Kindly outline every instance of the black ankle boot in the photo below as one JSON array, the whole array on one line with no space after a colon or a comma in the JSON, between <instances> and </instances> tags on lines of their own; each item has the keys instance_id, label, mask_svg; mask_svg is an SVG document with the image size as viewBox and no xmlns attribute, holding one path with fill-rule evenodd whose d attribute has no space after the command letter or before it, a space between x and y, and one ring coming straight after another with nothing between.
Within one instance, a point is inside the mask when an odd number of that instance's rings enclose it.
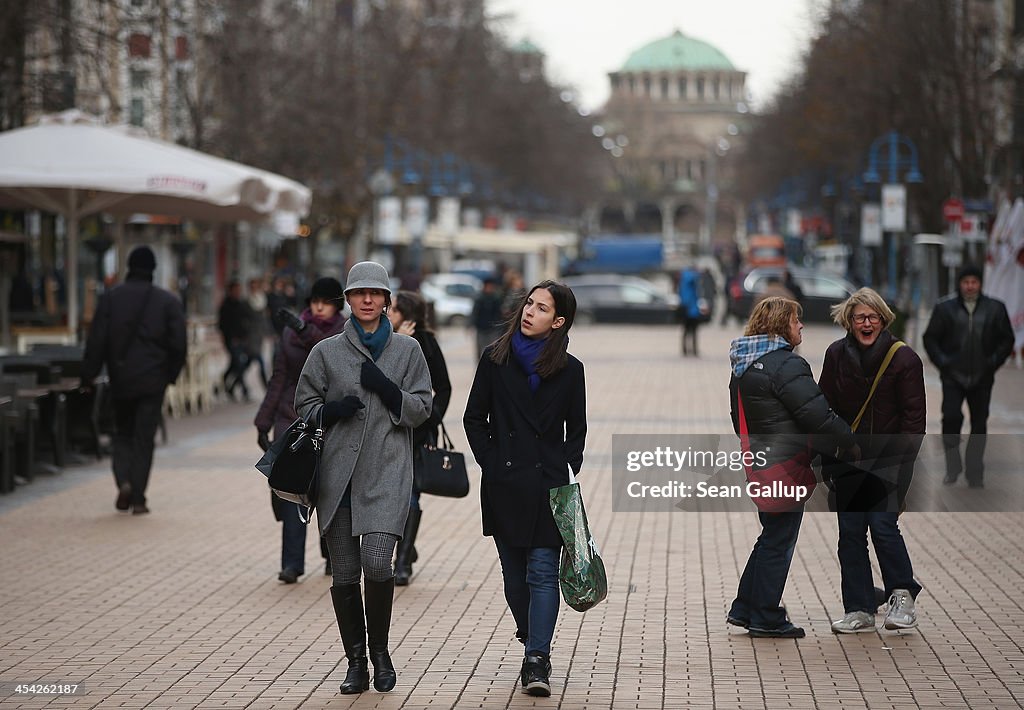
<instances>
[{"instance_id":1,"label":"black ankle boot","mask_svg":"<svg viewBox=\"0 0 1024 710\"><path fill-rule=\"evenodd\" d=\"M412 576L412 564L415 560L415 542L421 517L421 510L410 508L405 527L403 537L399 544L395 566L395 586L407 586Z\"/></svg>"},{"instance_id":2,"label":"black ankle boot","mask_svg":"<svg viewBox=\"0 0 1024 710\"><path fill-rule=\"evenodd\" d=\"M395 687L397 675L388 650L388 639L392 610L395 581L394 577L382 582L365 580L365 596L366 626L368 638L369 657L374 669L373 676L373 687L380 692L388 692Z\"/></svg>"},{"instance_id":3,"label":"black ankle boot","mask_svg":"<svg viewBox=\"0 0 1024 710\"><path fill-rule=\"evenodd\" d=\"M366 630L362 599L359 583L331 586L331 593L337 621L348 662L346 677L340 688L341 694L357 694L369 689L369 677L367 655Z\"/></svg>"}]
</instances>

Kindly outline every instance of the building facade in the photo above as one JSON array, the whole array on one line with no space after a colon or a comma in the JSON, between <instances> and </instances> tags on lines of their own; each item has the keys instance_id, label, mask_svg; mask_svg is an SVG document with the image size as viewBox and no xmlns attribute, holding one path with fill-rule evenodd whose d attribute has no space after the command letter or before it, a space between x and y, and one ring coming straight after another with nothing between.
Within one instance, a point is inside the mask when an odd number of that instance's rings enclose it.
<instances>
[{"instance_id":1,"label":"building facade","mask_svg":"<svg viewBox=\"0 0 1024 710\"><path fill-rule=\"evenodd\" d=\"M608 151L612 167L602 204L595 206L590 217L590 230L606 233L661 233L671 250L707 253L715 241L733 240L745 222L742 206L733 193L733 165L751 118L746 104L745 72L737 69L721 51L709 44L678 31L634 51L620 69L609 74L611 94L594 127L594 133Z\"/></svg>"}]
</instances>

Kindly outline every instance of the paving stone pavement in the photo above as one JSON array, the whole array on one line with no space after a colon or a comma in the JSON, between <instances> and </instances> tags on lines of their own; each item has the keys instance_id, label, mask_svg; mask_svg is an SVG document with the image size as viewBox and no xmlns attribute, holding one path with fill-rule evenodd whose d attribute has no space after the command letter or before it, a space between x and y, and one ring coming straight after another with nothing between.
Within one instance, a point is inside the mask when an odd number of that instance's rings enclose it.
<instances>
[{"instance_id":1,"label":"paving stone pavement","mask_svg":"<svg viewBox=\"0 0 1024 710\"><path fill-rule=\"evenodd\" d=\"M294 586L277 582L280 532L272 518L266 485L252 466L258 455L251 421L256 404L221 405L212 415L171 421L171 444L159 447L149 493L153 514L138 517L116 513L108 460L39 479L0 500L0 707L309 708L604 708L1019 707L1024 699L1023 613L1024 523L1019 513L907 513L901 521L920 582L919 630L834 636L828 623L841 615L834 515L807 513L784 600L792 618L808 630L803 640L752 639L723 620L759 525L753 513L617 513L612 511L612 434L728 431L726 347L736 331L709 326L701 330L702 357L682 359L675 328L593 327L574 330L570 349L586 363L590 431L582 476L589 516L609 572L608 599L583 615L563 605L553 645L553 698L539 699L520 694L516 684L522 651L503 600L499 564L490 539L481 537L477 488L464 500L425 498L414 583L397 591L390 647L400 678L390 694L338 695L345 664L314 534L307 542L307 574ZM455 393L447 420L457 446L466 449L460 419L473 372L472 338L462 331L442 333ZM1024 372L1008 367L998 374L990 431L1023 434ZM802 352L817 373L824 348L838 331L808 326ZM32 696L13 693L13 683L80 683L76 695ZM938 431L939 390L935 371L928 369L929 431Z\"/></svg>"}]
</instances>

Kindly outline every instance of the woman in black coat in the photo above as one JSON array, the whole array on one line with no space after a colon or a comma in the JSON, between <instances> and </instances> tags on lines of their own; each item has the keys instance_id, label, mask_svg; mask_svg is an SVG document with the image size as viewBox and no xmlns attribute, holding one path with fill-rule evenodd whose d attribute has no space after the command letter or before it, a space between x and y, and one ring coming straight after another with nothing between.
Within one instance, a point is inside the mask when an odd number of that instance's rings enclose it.
<instances>
[{"instance_id":1,"label":"woman in black coat","mask_svg":"<svg viewBox=\"0 0 1024 710\"><path fill-rule=\"evenodd\" d=\"M478 366L465 411L464 424L470 446L482 470L481 501L484 536L493 536L502 566L505 596L517 626L516 636L527 646L521 676L524 691L537 696L550 696L550 646L559 607L558 565L562 540L549 506L549 489L569 484L569 471L578 474L582 464L587 427L584 368L581 362L567 353L568 333L576 312L576 299L568 286L545 280L531 289L520 302L502 337L486 348Z\"/></svg>"},{"instance_id":2,"label":"woman in black coat","mask_svg":"<svg viewBox=\"0 0 1024 710\"><path fill-rule=\"evenodd\" d=\"M750 441L749 451L763 456L764 468L785 461L799 461L809 469L811 458L810 437L822 437L845 450L853 446L853 436L849 428L831 409L813 377L808 363L792 350L802 342L801 306L795 301L779 295L764 299L754 307L742 337L732 341L730 351L732 370L730 389L734 430L740 434L739 408L741 399ZM791 623L781 602L803 515L802 503L798 509L787 512L758 512L762 529L740 579L737 595L728 614L727 623L749 629L752 637L804 638L804 630Z\"/></svg>"},{"instance_id":3,"label":"woman in black coat","mask_svg":"<svg viewBox=\"0 0 1024 710\"><path fill-rule=\"evenodd\" d=\"M343 331L346 320L340 310L344 296L341 284L334 278L320 278L312 287L309 305L298 318L288 310L281 313L285 327L274 359L273 370L264 399L254 420L258 433L258 443L264 451L270 446L269 434L272 428L276 440L297 417L294 405L295 390L304 364L313 346L322 340ZM304 573L304 556L307 526L300 520L298 504L279 499L271 493L275 518L282 522L282 559L279 580L288 584L295 583ZM326 573L330 575L330 564L325 544L321 537L321 552L326 562Z\"/></svg>"},{"instance_id":4,"label":"woman in black coat","mask_svg":"<svg viewBox=\"0 0 1024 710\"><path fill-rule=\"evenodd\" d=\"M413 453L414 481L409 513L402 539L398 545L395 563L395 586L407 586L412 576L412 564L417 558L415 543L421 520L420 491L415 485L415 473L423 464L422 450L424 445L436 443L438 430L451 398L451 384L445 359L433 331L428 328L426 321L426 304L418 293L402 290L396 293L395 299L387 314L395 332L413 337L420 345L427 363L432 385L433 397L431 413L427 421L413 430Z\"/></svg>"}]
</instances>

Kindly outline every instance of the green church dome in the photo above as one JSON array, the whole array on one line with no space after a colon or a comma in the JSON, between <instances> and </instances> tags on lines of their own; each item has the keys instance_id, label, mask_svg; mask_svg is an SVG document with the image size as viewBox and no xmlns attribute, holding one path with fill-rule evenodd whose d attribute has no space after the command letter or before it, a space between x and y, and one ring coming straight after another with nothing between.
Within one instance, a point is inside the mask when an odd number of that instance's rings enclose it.
<instances>
[{"instance_id":1,"label":"green church dome","mask_svg":"<svg viewBox=\"0 0 1024 710\"><path fill-rule=\"evenodd\" d=\"M734 71L735 67L721 51L711 45L699 40L684 35L677 29L673 34L668 37L652 42L633 52L619 71L626 72L708 69Z\"/></svg>"}]
</instances>

